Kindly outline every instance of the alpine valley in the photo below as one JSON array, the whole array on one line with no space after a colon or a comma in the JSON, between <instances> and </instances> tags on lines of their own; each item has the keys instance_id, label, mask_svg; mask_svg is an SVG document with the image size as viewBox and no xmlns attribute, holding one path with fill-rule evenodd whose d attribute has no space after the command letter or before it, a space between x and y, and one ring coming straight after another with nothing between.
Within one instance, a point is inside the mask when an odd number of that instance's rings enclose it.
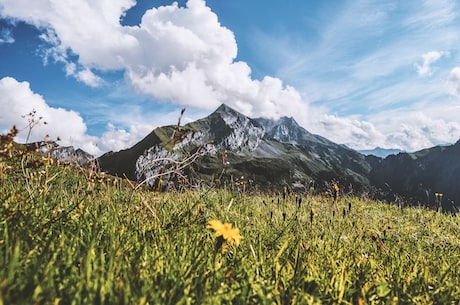
<instances>
[{"instance_id":1,"label":"alpine valley","mask_svg":"<svg viewBox=\"0 0 460 305\"><path fill-rule=\"evenodd\" d=\"M322 192L329 189L332 182L340 185L342 194L364 195L379 199L432 206L442 205L443 210L458 211L460 200L460 141L450 146L439 146L412 153L401 152L389 155L384 158L371 154L367 155L331 141L323 137L312 134L297 124L293 118L282 117L277 120L261 118L250 118L223 104L209 116L185 125L158 127L142 140L129 149L106 153L97 159L100 169L109 174L148 184L157 187L161 178L163 188L187 184L196 187L204 184L219 187L243 187L249 191L279 191L285 188L300 192ZM435 197L436 193L443 194L442 201Z\"/></svg>"}]
</instances>

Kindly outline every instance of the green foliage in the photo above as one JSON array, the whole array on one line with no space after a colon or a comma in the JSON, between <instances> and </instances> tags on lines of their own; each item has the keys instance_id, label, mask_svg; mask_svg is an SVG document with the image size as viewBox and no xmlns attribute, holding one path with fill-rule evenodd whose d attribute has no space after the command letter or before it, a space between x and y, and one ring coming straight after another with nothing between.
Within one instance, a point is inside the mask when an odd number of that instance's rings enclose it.
<instances>
[{"instance_id":1,"label":"green foliage","mask_svg":"<svg viewBox=\"0 0 460 305\"><path fill-rule=\"evenodd\" d=\"M303 196L301 203L298 196L288 194L284 197L263 195L255 196L215 189L205 189L180 193L154 193L139 189L134 191L128 182L64 164L56 165L56 161L45 156L24 151L22 147L16 147L13 156L0 156L0 269L0 304L322 304L450 304L460 301L458 278L460 271L460 216L448 215L421 208L407 208L356 198L339 198ZM214 219L229 223L239 229L243 238L239 246L231 245L225 253L218 251L213 231L206 228L208 221Z\"/></svg>"}]
</instances>

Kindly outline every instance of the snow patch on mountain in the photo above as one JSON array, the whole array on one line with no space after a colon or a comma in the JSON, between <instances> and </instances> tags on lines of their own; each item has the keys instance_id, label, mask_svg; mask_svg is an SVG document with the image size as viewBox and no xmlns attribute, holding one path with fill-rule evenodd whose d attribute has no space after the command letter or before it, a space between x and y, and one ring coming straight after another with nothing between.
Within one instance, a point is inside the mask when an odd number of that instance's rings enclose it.
<instances>
[{"instance_id":1,"label":"snow patch on mountain","mask_svg":"<svg viewBox=\"0 0 460 305\"><path fill-rule=\"evenodd\" d=\"M246 149L253 152L259 145L265 134L264 128L255 121L239 113L228 107L222 107L220 113L221 117L230 131L220 142L219 148L232 150L241 149Z\"/></svg>"},{"instance_id":2,"label":"snow patch on mountain","mask_svg":"<svg viewBox=\"0 0 460 305\"><path fill-rule=\"evenodd\" d=\"M94 156L86 152L81 149L76 149L72 146L59 146L56 142L43 141L30 144L27 146L34 147L36 151L40 152L58 160L81 166L85 166L89 164L95 160Z\"/></svg>"},{"instance_id":3,"label":"snow patch on mountain","mask_svg":"<svg viewBox=\"0 0 460 305\"><path fill-rule=\"evenodd\" d=\"M179 159L180 155L176 153L167 150L158 145L151 147L140 156L139 157L136 162L136 176L138 181L142 181L147 180L149 185L153 185L156 178L160 176L165 168Z\"/></svg>"},{"instance_id":4,"label":"snow patch on mountain","mask_svg":"<svg viewBox=\"0 0 460 305\"><path fill-rule=\"evenodd\" d=\"M186 150L196 150L198 149L206 151L209 154L213 154L217 153L217 147L213 144L209 143L211 138L209 132L199 131L194 131L186 134L186 135L182 140L175 144L173 151Z\"/></svg>"},{"instance_id":5,"label":"snow patch on mountain","mask_svg":"<svg viewBox=\"0 0 460 305\"><path fill-rule=\"evenodd\" d=\"M153 146L147 150L137 159L135 172L138 181L147 181L146 183L151 186L154 185L156 180L161 177L168 181L172 175L182 174L181 166L187 156L184 156L183 152L202 155L211 154L216 154L218 150L216 146L210 143L206 143L207 133L200 131L196 132L189 132L182 140L175 144L171 152L159 145Z\"/></svg>"},{"instance_id":6,"label":"snow patch on mountain","mask_svg":"<svg viewBox=\"0 0 460 305\"><path fill-rule=\"evenodd\" d=\"M295 145L300 144L299 139L301 135L300 133L301 127L297 123L292 117L282 117L278 120L260 119L257 120L264 126L266 132L273 138L281 142L286 143L294 144Z\"/></svg>"}]
</instances>

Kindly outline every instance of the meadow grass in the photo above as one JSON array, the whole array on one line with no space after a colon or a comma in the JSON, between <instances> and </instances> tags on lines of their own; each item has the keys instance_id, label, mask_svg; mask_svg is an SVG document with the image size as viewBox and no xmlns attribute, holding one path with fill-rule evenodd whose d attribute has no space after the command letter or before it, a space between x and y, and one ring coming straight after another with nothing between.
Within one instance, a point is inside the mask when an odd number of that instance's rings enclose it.
<instances>
[{"instance_id":1,"label":"meadow grass","mask_svg":"<svg viewBox=\"0 0 460 305\"><path fill-rule=\"evenodd\" d=\"M354 197L338 198L294 194L285 196L249 195L241 192L211 188L192 191L157 193L142 189L134 190L127 181L64 164L57 165L55 160L17 147L12 155L0 156L0 269L0 304L460 304L460 217L421 208L408 208ZM212 229L208 228L210 220L218 220L239 229L242 237L240 243L229 244L224 252Z\"/></svg>"}]
</instances>

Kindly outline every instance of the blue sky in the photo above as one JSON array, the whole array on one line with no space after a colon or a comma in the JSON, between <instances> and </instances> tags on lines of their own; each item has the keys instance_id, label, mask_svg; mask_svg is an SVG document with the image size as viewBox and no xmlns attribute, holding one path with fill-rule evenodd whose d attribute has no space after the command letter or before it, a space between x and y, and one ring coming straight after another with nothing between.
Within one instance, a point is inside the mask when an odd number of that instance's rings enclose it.
<instances>
[{"instance_id":1,"label":"blue sky","mask_svg":"<svg viewBox=\"0 0 460 305\"><path fill-rule=\"evenodd\" d=\"M41 140L47 133L52 138L60 137L62 145L75 145L97 155L109 150L117 150L129 147L144 137L155 127L175 123L182 107L186 107L185 122L206 116L223 102L252 117L262 116L276 118L282 115L292 116L307 130L356 149L369 149L377 146L412 151L440 144L456 142L460 137L460 11L458 1L440 0L410 1L330 1L287 0L283 2L228 0L157 1L153 0L58 0L0 0L0 131L4 132L14 124L23 130L18 139L25 142L27 119L22 117L33 109L48 123L34 126L31 140Z\"/></svg>"}]
</instances>

